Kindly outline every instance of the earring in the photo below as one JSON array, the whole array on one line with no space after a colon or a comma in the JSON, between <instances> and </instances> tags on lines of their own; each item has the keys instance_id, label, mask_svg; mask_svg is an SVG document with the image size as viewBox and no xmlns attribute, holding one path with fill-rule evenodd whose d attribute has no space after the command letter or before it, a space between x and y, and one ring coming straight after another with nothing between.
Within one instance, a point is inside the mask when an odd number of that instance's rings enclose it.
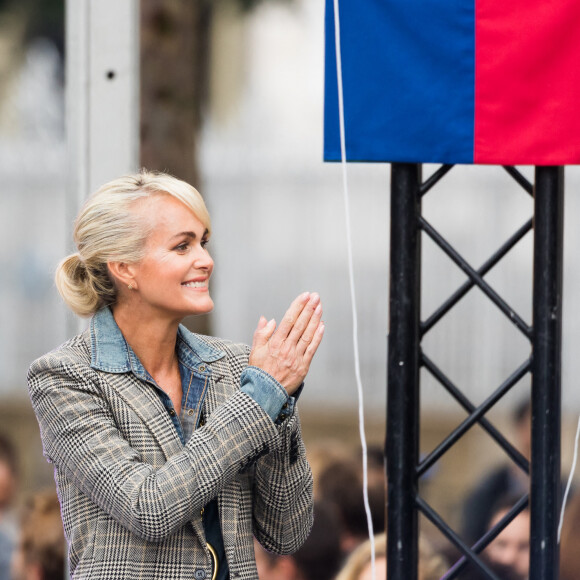
<instances>
[{"instance_id":1,"label":"earring","mask_svg":"<svg viewBox=\"0 0 580 580\"><path fill-rule=\"evenodd\" d=\"M133 290L133 286L130 282L130 284L128 284L128 288L130 291Z\"/></svg>"}]
</instances>

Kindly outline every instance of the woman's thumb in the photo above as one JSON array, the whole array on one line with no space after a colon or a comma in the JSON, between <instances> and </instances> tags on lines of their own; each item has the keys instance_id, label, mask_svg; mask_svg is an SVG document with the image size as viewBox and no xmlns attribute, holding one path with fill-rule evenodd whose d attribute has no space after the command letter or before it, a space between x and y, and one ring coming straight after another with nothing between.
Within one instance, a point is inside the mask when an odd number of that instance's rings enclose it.
<instances>
[{"instance_id":1,"label":"woman's thumb","mask_svg":"<svg viewBox=\"0 0 580 580\"><path fill-rule=\"evenodd\" d=\"M253 348L262 346L267 343L267 342L272 335L275 328L275 320L266 321L265 317L261 315L253 337Z\"/></svg>"}]
</instances>

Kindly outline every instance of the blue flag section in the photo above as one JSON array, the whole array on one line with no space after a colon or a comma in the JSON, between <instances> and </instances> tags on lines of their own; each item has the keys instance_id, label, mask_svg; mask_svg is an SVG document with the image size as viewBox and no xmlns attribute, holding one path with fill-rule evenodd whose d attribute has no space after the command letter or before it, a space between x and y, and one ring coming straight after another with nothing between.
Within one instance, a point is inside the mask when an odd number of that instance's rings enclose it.
<instances>
[{"instance_id":1,"label":"blue flag section","mask_svg":"<svg viewBox=\"0 0 580 580\"><path fill-rule=\"evenodd\" d=\"M340 0L340 29L347 161L360 161L472 163L474 135L474 90L475 78L474 3L462 0ZM333 0L326 0L324 159L328 161L341 160L340 145Z\"/></svg>"}]
</instances>

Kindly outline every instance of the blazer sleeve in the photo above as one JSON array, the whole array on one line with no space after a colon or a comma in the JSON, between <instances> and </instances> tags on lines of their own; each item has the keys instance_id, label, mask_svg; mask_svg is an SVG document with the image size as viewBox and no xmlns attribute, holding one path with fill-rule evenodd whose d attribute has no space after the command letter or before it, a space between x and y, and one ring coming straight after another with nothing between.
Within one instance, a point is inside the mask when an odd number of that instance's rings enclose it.
<instances>
[{"instance_id":1,"label":"blazer sleeve","mask_svg":"<svg viewBox=\"0 0 580 580\"><path fill-rule=\"evenodd\" d=\"M301 434L301 425L296 405L292 414L281 422L273 422L266 412L248 395L249 402L276 430L277 436L246 459L241 471L250 471L253 476L253 532L258 541L269 551L280 554L289 554L297 551L309 535L313 522L313 480ZM237 354L229 358L230 369L235 382L239 383L241 373L247 366L250 350L247 345L231 345L231 352Z\"/></svg>"},{"instance_id":2,"label":"blazer sleeve","mask_svg":"<svg viewBox=\"0 0 580 580\"><path fill-rule=\"evenodd\" d=\"M296 409L294 414L279 427L279 438L276 445L268 454L264 454L255 464L254 485L254 533L259 542L268 550L281 554L293 553L303 544L311 530L313 522L313 482L311 470L306 458L305 448L301 437L300 420Z\"/></svg>"},{"instance_id":3,"label":"blazer sleeve","mask_svg":"<svg viewBox=\"0 0 580 580\"><path fill-rule=\"evenodd\" d=\"M204 505L211 499L246 466L249 458L259 455L261 450L275 446L279 438L278 429L265 413L245 394L238 391L210 415L205 428L195 431L187 445L156 468L142 460L139 453L132 447L119 429L113 410L108 385L100 372L93 369L84 361L62 355L49 354L33 363L29 372L29 390L33 407L39 423L45 454L48 460L98 506L123 526L147 541L161 541L196 516ZM258 488L261 493L263 485L261 477ZM279 483L280 478L269 478Z\"/></svg>"}]
</instances>

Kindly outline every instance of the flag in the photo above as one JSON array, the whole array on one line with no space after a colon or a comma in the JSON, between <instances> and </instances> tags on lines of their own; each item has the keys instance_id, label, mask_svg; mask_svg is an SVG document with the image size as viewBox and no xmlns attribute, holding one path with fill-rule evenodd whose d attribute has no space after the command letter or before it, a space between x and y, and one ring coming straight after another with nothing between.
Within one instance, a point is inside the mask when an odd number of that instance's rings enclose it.
<instances>
[{"instance_id":1,"label":"flag","mask_svg":"<svg viewBox=\"0 0 580 580\"><path fill-rule=\"evenodd\" d=\"M580 163L580 0L357 0L339 0L339 13L347 160L392 162L559 165ZM330 161L341 160L340 145L333 0L326 0L324 159Z\"/></svg>"}]
</instances>

